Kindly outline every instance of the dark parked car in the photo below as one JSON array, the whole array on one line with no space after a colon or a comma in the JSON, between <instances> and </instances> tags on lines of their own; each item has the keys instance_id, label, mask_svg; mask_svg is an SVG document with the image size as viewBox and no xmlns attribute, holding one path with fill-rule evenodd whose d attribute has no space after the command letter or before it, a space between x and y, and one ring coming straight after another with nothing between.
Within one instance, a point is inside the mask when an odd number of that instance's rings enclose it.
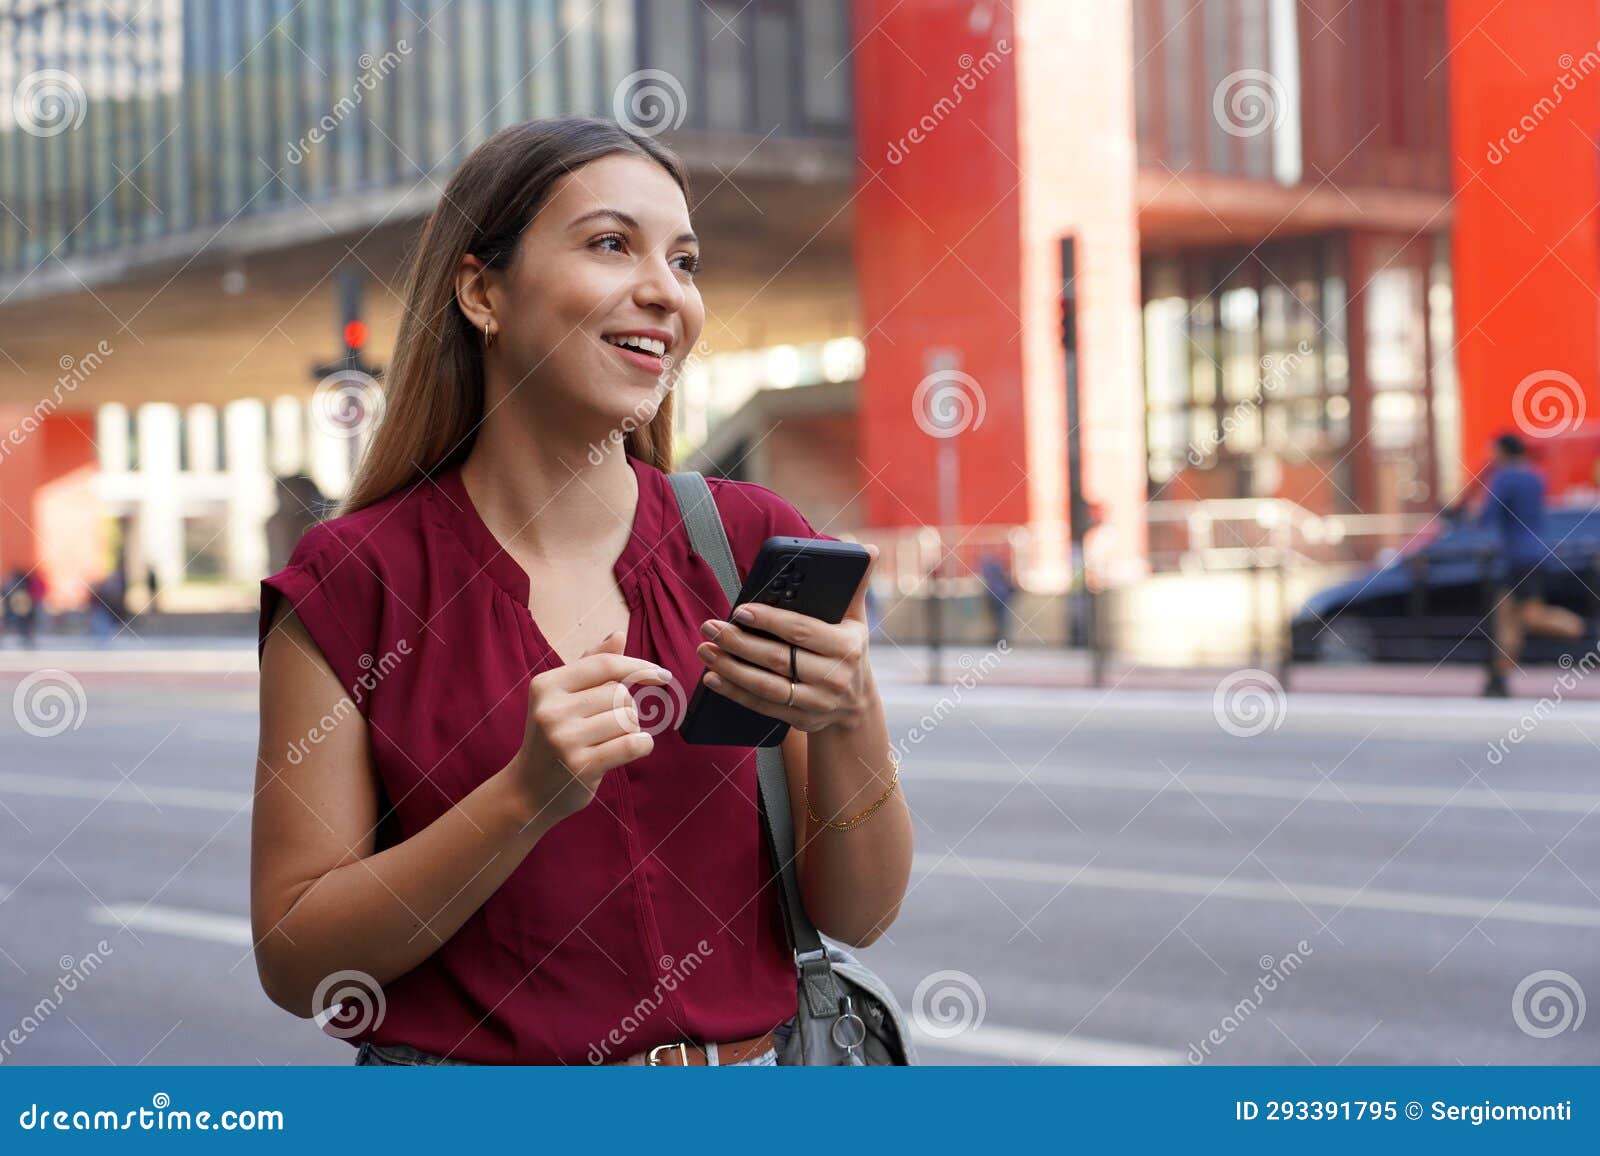
<instances>
[{"instance_id":1,"label":"dark parked car","mask_svg":"<svg viewBox=\"0 0 1600 1156\"><path fill-rule=\"evenodd\" d=\"M1487 662L1493 650L1491 609L1498 598L1496 549L1491 532L1453 520L1440 535L1403 550L1384 565L1313 595L1290 622L1294 661ZM1545 535L1553 550L1543 568L1546 600L1580 614L1593 625L1600 619L1600 508L1551 509ZM1550 663L1564 654L1579 655L1593 645L1593 639L1574 642L1528 637L1523 658L1530 663Z\"/></svg>"}]
</instances>

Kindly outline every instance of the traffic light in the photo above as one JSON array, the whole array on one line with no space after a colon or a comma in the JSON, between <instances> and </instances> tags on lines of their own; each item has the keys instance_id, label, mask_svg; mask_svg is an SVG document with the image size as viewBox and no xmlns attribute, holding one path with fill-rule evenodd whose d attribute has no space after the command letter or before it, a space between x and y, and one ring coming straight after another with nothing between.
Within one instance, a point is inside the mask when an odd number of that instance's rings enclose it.
<instances>
[{"instance_id":1,"label":"traffic light","mask_svg":"<svg viewBox=\"0 0 1600 1156\"><path fill-rule=\"evenodd\" d=\"M336 374L360 374L375 380L382 378L382 369L365 358L364 351L369 339L369 328L362 315L362 302L363 278L358 272L346 271L340 274L338 282L342 352L338 360L330 363L317 363L312 366L312 379L321 382Z\"/></svg>"}]
</instances>

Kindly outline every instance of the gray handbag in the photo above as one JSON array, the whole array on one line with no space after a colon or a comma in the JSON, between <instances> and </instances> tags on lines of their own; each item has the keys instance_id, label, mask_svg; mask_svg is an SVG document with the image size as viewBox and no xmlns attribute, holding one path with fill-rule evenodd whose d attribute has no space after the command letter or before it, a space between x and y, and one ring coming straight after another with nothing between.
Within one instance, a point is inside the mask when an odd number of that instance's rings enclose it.
<instances>
[{"instance_id":1,"label":"gray handbag","mask_svg":"<svg viewBox=\"0 0 1600 1156\"><path fill-rule=\"evenodd\" d=\"M914 1050L904 1016L887 984L843 947L823 940L803 908L796 873L791 804L781 747L757 748L758 791L764 832L781 880L780 905L797 968L798 1010L777 1059L781 1066L883 1066L915 1064ZM694 552L712 567L731 606L737 597L741 583L722 522L703 475L688 470L669 475Z\"/></svg>"}]
</instances>

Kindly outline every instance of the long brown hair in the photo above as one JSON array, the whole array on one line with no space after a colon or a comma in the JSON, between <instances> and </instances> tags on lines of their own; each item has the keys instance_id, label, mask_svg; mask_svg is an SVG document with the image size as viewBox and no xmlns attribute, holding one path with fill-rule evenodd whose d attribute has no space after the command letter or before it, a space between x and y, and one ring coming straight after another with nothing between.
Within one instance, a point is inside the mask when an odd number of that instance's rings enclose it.
<instances>
[{"instance_id":1,"label":"long brown hair","mask_svg":"<svg viewBox=\"0 0 1600 1156\"><path fill-rule=\"evenodd\" d=\"M560 177L591 161L618 153L632 153L660 163L688 197L688 177L678 156L652 138L634 134L615 121L600 118L565 116L532 121L502 129L478 146L456 170L424 228L406 275L405 307L384 389L384 410L338 512L343 514L369 506L427 475L467 457L486 409L482 338L457 306L454 277L464 255L473 254L490 267L503 268L511 264L521 235ZM662 469L672 469L672 392L666 391L652 420L625 433L624 451Z\"/></svg>"}]
</instances>

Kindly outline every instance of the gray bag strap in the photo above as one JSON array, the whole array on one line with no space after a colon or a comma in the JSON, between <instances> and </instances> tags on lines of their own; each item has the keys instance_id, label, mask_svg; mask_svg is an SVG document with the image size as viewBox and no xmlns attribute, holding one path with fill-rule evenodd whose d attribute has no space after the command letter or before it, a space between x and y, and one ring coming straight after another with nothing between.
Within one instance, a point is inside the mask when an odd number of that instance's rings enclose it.
<instances>
[{"instance_id":1,"label":"gray bag strap","mask_svg":"<svg viewBox=\"0 0 1600 1156\"><path fill-rule=\"evenodd\" d=\"M781 747L757 748L757 775L761 815L769 846L781 877L780 897L791 945L800 957L809 997L816 1004L837 1007L830 968L825 979L819 971L807 968L808 959L827 958L819 935L804 909L797 880L791 804ZM669 475L694 552L712 567L732 607L741 584L726 533L705 478L699 472L685 471Z\"/></svg>"}]
</instances>

